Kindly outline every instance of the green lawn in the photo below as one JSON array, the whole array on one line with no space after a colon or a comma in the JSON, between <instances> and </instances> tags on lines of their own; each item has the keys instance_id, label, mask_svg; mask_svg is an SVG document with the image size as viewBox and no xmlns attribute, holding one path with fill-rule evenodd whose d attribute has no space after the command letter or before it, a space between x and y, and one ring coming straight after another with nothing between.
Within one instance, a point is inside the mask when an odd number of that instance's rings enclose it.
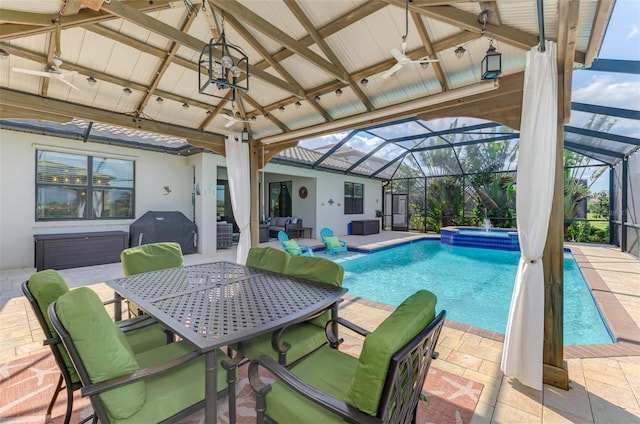
<instances>
[{"instance_id":1,"label":"green lawn","mask_svg":"<svg viewBox=\"0 0 640 424\"><path fill-rule=\"evenodd\" d=\"M592 213L588 213L587 218L589 222L592 227L608 231L609 225L608 219L607 218L597 217Z\"/></svg>"}]
</instances>

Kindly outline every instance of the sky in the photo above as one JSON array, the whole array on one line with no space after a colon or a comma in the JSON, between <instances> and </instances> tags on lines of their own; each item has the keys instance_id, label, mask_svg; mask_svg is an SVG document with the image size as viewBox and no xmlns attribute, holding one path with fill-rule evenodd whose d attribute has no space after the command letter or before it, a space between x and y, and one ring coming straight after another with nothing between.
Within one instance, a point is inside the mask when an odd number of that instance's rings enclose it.
<instances>
[{"instance_id":1,"label":"sky","mask_svg":"<svg viewBox=\"0 0 640 424\"><path fill-rule=\"evenodd\" d=\"M572 101L635 110L640 110L640 75L616 73L606 73L587 70L577 70L573 72ZM616 0L615 5L598 57L602 59L631 60L640 61L640 0ZM640 126L637 121L627 120L618 120L612 128L611 132L640 138ZM314 139L306 140L301 143L304 147L313 148L335 142L344 137L348 133L329 135ZM360 133L351 142L353 147L362 146L362 151L368 151L380 141ZM592 193L608 189L608 172L604 172L600 179L592 183L591 189ZM570 125L580 127L586 122L587 114L580 112L573 112Z\"/></svg>"}]
</instances>

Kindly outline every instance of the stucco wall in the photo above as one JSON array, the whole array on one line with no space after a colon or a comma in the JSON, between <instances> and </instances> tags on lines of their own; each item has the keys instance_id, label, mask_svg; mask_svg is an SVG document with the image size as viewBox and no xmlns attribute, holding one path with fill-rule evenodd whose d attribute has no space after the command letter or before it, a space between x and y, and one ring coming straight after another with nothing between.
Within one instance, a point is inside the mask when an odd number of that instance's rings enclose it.
<instances>
[{"instance_id":1,"label":"stucco wall","mask_svg":"<svg viewBox=\"0 0 640 424\"><path fill-rule=\"evenodd\" d=\"M34 234L45 234L102 231L128 231L131 219L124 220L35 222L35 150L61 150L73 153L99 156L101 154L135 161L135 214L136 218L150 210L163 211L178 210L193 220L192 195L192 185L195 163L188 164L186 157L94 143L26 133L0 129L0 269L29 268L34 266ZM172 192L165 195L164 186L169 186Z\"/></svg>"},{"instance_id":2,"label":"stucco wall","mask_svg":"<svg viewBox=\"0 0 640 424\"><path fill-rule=\"evenodd\" d=\"M382 209L382 190L381 181L329 172L319 172L315 170L294 167L277 164L268 164L265 168L265 191L268 187L268 183L274 181L292 181L292 211L294 216L303 218L304 226L313 227L312 238L318 238L319 229L326 226L332 228L337 235L347 235L347 224L353 220L366 219L375 219L375 210ZM364 183L364 214L344 215L344 182ZM308 190L308 197L302 200L298 194L299 188L304 185ZM268 197L264 203L268 208Z\"/></svg>"}]
</instances>

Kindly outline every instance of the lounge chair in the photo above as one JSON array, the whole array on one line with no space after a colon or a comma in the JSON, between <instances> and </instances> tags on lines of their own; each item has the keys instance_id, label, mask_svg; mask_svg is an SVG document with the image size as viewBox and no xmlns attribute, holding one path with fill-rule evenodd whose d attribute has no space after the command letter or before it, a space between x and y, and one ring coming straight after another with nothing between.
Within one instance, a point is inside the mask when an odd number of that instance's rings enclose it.
<instances>
[{"instance_id":1,"label":"lounge chair","mask_svg":"<svg viewBox=\"0 0 640 424\"><path fill-rule=\"evenodd\" d=\"M50 347L57 365L61 373L59 380L47 409L47 413L49 417L60 391L66 390L67 396L67 406L64 423L69 424L73 407L73 392L81 387L78 376L60 339L52 326L47 314L47 308L49 304L68 292L69 288L64 279L59 273L53 270L45 270L32 274L29 280L22 283L22 291L29 302L45 336L44 344ZM142 352L168 343L168 335L159 324L149 317L139 317L133 319L119 322L118 326L122 329L131 347L134 352Z\"/></svg>"},{"instance_id":2,"label":"lounge chair","mask_svg":"<svg viewBox=\"0 0 640 424\"><path fill-rule=\"evenodd\" d=\"M343 422L362 423L414 423L418 403L445 315L444 311L434 318L436 298L432 293L422 290L409 297L372 333L344 320L339 320L341 324L366 336L359 359L327 346L316 351L290 369L285 368L268 356L262 356L250 362L248 374L251 386L256 395L257 423L271 422L288 423L310 422L317 423ZM264 367L276 378L276 382L268 384L259 376L259 369ZM330 340L334 338L330 331L326 333Z\"/></svg>"},{"instance_id":3,"label":"lounge chair","mask_svg":"<svg viewBox=\"0 0 640 424\"><path fill-rule=\"evenodd\" d=\"M179 243L173 242L158 242L133 247L123 250L120 255L123 271L126 276L128 276L165 269L184 266L184 261L181 247ZM135 304L128 302L130 316L143 314L142 312Z\"/></svg>"},{"instance_id":4,"label":"lounge chair","mask_svg":"<svg viewBox=\"0 0 640 424\"><path fill-rule=\"evenodd\" d=\"M290 240L287 234L283 231L278 231L278 238L284 251L288 253L292 256L313 256L313 253L309 245L305 244L299 244L294 240Z\"/></svg>"},{"instance_id":5,"label":"lounge chair","mask_svg":"<svg viewBox=\"0 0 640 424\"><path fill-rule=\"evenodd\" d=\"M327 343L324 330L327 323L331 319L337 319L337 304L330 309L300 322L295 323L273 332L248 339L235 347L245 358L254 359L262 354L266 354L283 365L289 365L299 360ZM320 283L342 286L344 271L343 267L332 261L319 257L297 256L278 259L276 253L287 256L284 252L275 249L254 247L250 249L247 262L247 266L254 266L271 271L293 276ZM273 267L275 263L280 264L279 268ZM333 331L337 332L336 325ZM277 251L272 253L269 249Z\"/></svg>"},{"instance_id":6,"label":"lounge chair","mask_svg":"<svg viewBox=\"0 0 640 424\"><path fill-rule=\"evenodd\" d=\"M185 340L158 347L135 355L119 328L111 321L103 308L99 308L99 297L88 288L82 287L63 295L48 307L48 316L67 350L82 384L82 395L90 397L91 403L97 417L101 423L143 423L176 422L192 414L204 406L205 392L205 356L199 353L192 344ZM218 398L227 393L228 381L235 381L235 370L224 372L224 365L229 359L221 350L216 356L221 363L217 368Z\"/></svg>"},{"instance_id":7,"label":"lounge chair","mask_svg":"<svg viewBox=\"0 0 640 424\"><path fill-rule=\"evenodd\" d=\"M336 237L331 228L325 227L320 230L320 235L325 246L325 255L328 251L333 257L337 252L344 252L346 256L348 251L347 244L347 240L340 240Z\"/></svg>"}]
</instances>

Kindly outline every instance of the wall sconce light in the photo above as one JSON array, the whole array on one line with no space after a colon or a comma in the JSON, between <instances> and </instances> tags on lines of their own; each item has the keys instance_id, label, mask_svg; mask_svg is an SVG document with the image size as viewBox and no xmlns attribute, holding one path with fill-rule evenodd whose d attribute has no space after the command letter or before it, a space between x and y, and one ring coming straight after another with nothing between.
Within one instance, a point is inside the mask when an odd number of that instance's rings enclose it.
<instances>
[{"instance_id":1,"label":"wall sconce light","mask_svg":"<svg viewBox=\"0 0 640 424\"><path fill-rule=\"evenodd\" d=\"M163 188L165 192L163 195L167 195L171 193L172 191L168 185L164 186L163 187Z\"/></svg>"},{"instance_id":2,"label":"wall sconce light","mask_svg":"<svg viewBox=\"0 0 640 424\"><path fill-rule=\"evenodd\" d=\"M369 82L367 78L363 78L360 82L360 84L364 87L366 87L368 83Z\"/></svg>"},{"instance_id":3,"label":"wall sconce light","mask_svg":"<svg viewBox=\"0 0 640 424\"><path fill-rule=\"evenodd\" d=\"M97 82L97 81L94 77L90 76L88 78L87 76L87 81L90 86L94 86Z\"/></svg>"},{"instance_id":4,"label":"wall sconce light","mask_svg":"<svg viewBox=\"0 0 640 424\"><path fill-rule=\"evenodd\" d=\"M459 58L463 57L466 51L466 50L463 46L459 46L454 50L454 54L455 54L457 58Z\"/></svg>"},{"instance_id":5,"label":"wall sconce light","mask_svg":"<svg viewBox=\"0 0 640 424\"><path fill-rule=\"evenodd\" d=\"M481 63L481 76L482 80L492 80L496 79L500 76L501 72L501 54L495 50L497 49L493 45L493 40L490 40L490 45L488 49L486 54Z\"/></svg>"},{"instance_id":6,"label":"wall sconce light","mask_svg":"<svg viewBox=\"0 0 640 424\"><path fill-rule=\"evenodd\" d=\"M157 96L156 101L158 104L162 104L164 100L163 98L159 97L158 98Z\"/></svg>"},{"instance_id":7,"label":"wall sconce light","mask_svg":"<svg viewBox=\"0 0 640 424\"><path fill-rule=\"evenodd\" d=\"M294 105L296 106L296 108L302 107L300 106L302 105L300 101L296 101Z\"/></svg>"},{"instance_id":8,"label":"wall sconce light","mask_svg":"<svg viewBox=\"0 0 640 424\"><path fill-rule=\"evenodd\" d=\"M5 50L4 49L0 49L0 59L4 60L8 58L9 57L9 53Z\"/></svg>"},{"instance_id":9,"label":"wall sconce light","mask_svg":"<svg viewBox=\"0 0 640 424\"><path fill-rule=\"evenodd\" d=\"M249 143L249 133L245 128L241 133L241 141L244 143Z\"/></svg>"},{"instance_id":10,"label":"wall sconce light","mask_svg":"<svg viewBox=\"0 0 640 424\"><path fill-rule=\"evenodd\" d=\"M123 93L127 96L129 96L132 92L132 90L127 87L123 88Z\"/></svg>"},{"instance_id":11,"label":"wall sconce light","mask_svg":"<svg viewBox=\"0 0 640 424\"><path fill-rule=\"evenodd\" d=\"M182 106L185 110L188 109L189 109L189 104L185 102L182 104Z\"/></svg>"},{"instance_id":12,"label":"wall sconce light","mask_svg":"<svg viewBox=\"0 0 640 424\"><path fill-rule=\"evenodd\" d=\"M336 91L335 89L335 93L337 97L340 97L343 93L343 92L339 87Z\"/></svg>"}]
</instances>

